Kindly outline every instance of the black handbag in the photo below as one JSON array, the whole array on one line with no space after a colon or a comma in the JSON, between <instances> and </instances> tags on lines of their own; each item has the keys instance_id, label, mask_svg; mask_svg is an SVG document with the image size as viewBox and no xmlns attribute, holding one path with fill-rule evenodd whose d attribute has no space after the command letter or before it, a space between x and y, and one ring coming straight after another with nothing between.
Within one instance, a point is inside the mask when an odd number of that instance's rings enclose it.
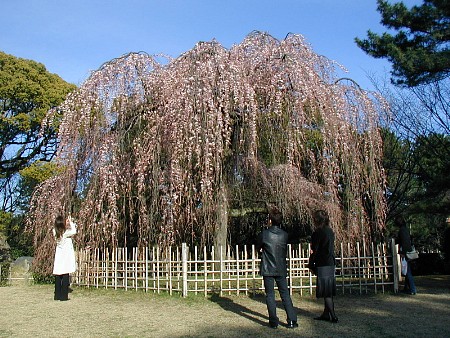
<instances>
[{"instance_id":1,"label":"black handbag","mask_svg":"<svg viewBox=\"0 0 450 338\"><path fill-rule=\"evenodd\" d=\"M317 268L315 260L315 255L313 252L309 257L308 263L308 267L310 271L314 274L317 274Z\"/></svg>"}]
</instances>

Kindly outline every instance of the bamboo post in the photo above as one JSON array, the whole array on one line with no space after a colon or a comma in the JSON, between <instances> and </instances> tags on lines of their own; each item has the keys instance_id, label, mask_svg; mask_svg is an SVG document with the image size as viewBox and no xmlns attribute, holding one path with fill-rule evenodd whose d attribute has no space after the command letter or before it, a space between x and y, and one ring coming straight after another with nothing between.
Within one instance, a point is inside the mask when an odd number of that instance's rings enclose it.
<instances>
[{"instance_id":1,"label":"bamboo post","mask_svg":"<svg viewBox=\"0 0 450 338\"><path fill-rule=\"evenodd\" d=\"M393 272L394 292L394 293L398 293L399 287L399 271L398 266L399 262L398 257L398 252L397 247L395 243L395 239L391 239L391 248L392 256Z\"/></svg>"},{"instance_id":2,"label":"bamboo post","mask_svg":"<svg viewBox=\"0 0 450 338\"><path fill-rule=\"evenodd\" d=\"M125 288L126 291L127 283L127 268L128 270L127 263L127 255L128 253L126 248L121 248L120 252L121 258L120 257L121 267L120 269L121 273L121 286Z\"/></svg>"},{"instance_id":3,"label":"bamboo post","mask_svg":"<svg viewBox=\"0 0 450 338\"><path fill-rule=\"evenodd\" d=\"M113 248L114 266L114 288L116 291L117 287L117 279L118 273L117 268L117 264L118 256L117 258L118 253L117 252L117 247Z\"/></svg>"},{"instance_id":4,"label":"bamboo post","mask_svg":"<svg viewBox=\"0 0 450 338\"><path fill-rule=\"evenodd\" d=\"M244 245L244 253L245 265L244 263L245 269L245 275L244 273L245 279L245 294L248 295L249 288L248 285L249 274L248 271L249 268L248 259L247 245Z\"/></svg>"},{"instance_id":5,"label":"bamboo post","mask_svg":"<svg viewBox=\"0 0 450 338\"><path fill-rule=\"evenodd\" d=\"M387 247L386 243L383 243L382 246L382 255L383 269L383 273L384 279L388 279L389 277L388 265L387 252Z\"/></svg>"},{"instance_id":6,"label":"bamboo post","mask_svg":"<svg viewBox=\"0 0 450 338\"><path fill-rule=\"evenodd\" d=\"M341 257L341 267L342 285L342 293L344 296L345 292L344 290L345 288L345 279L344 262L344 253L343 244L341 241L341 253L340 251Z\"/></svg>"},{"instance_id":7,"label":"bamboo post","mask_svg":"<svg viewBox=\"0 0 450 338\"><path fill-rule=\"evenodd\" d=\"M77 248L75 251L76 266L77 268L75 272L74 271L75 284L79 285L79 276L80 264L79 266L80 258L80 250ZM2 265L0 262L0 281L1 279L1 273Z\"/></svg>"},{"instance_id":8,"label":"bamboo post","mask_svg":"<svg viewBox=\"0 0 450 338\"><path fill-rule=\"evenodd\" d=\"M104 269L104 264L103 257L104 253L102 252L101 252L100 248L98 248L98 252L97 273L96 279L97 281L97 288L100 286L102 286Z\"/></svg>"},{"instance_id":9,"label":"bamboo post","mask_svg":"<svg viewBox=\"0 0 450 338\"><path fill-rule=\"evenodd\" d=\"M363 236L363 258L364 256L363 265L363 276L369 278L370 270L370 268L367 263L366 258L367 258L366 245L365 236ZM367 282L366 284L366 293L367 291Z\"/></svg>"},{"instance_id":10,"label":"bamboo post","mask_svg":"<svg viewBox=\"0 0 450 338\"><path fill-rule=\"evenodd\" d=\"M168 284L169 294L172 295L172 290L173 292L172 285L172 247L170 246L168 250L169 250L168 255L168 280L169 286ZM177 247L176 254L176 260L174 261L178 262L178 249ZM182 256L183 254L183 246L187 245L185 244L187 243L182 243ZM183 292L183 296L184 298L184 294Z\"/></svg>"},{"instance_id":11,"label":"bamboo post","mask_svg":"<svg viewBox=\"0 0 450 338\"><path fill-rule=\"evenodd\" d=\"M256 293L256 263L255 259L256 256L255 245L252 245L252 255L251 253L252 261L252 293L254 297Z\"/></svg>"},{"instance_id":12,"label":"bamboo post","mask_svg":"<svg viewBox=\"0 0 450 338\"><path fill-rule=\"evenodd\" d=\"M100 249L100 248L98 248L97 261L97 268L96 285L97 289L101 283L101 276L103 272L102 252L101 254Z\"/></svg>"},{"instance_id":13,"label":"bamboo post","mask_svg":"<svg viewBox=\"0 0 450 338\"><path fill-rule=\"evenodd\" d=\"M198 248L196 245L194 248L194 256L195 262L194 266L195 270L195 294L198 294Z\"/></svg>"},{"instance_id":14,"label":"bamboo post","mask_svg":"<svg viewBox=\"0 0 450 338\"><path fill-rule=\"evenodd\" d=\"M352 267L352 261L351 263L353 257L351 254L351 245L348 241L347 246L347 258L351 258L349 259L347 259L347 267L349 272L350 272L349 287L349 291L350 295L352 293L353 285L354 270Z\"/></svg>"},{"instance_id":15,"label":"bamboo post","mask_svg":"<svg viewBox=\"0 0 450 338\"><path fill-rule=\"evenodd\" d=\"M219 250L220 255L219 259L220 263L219 277L220 283L220 297L224 296L223 295L223 275L223 247L224 246L220 245Z\"/></svg>"},{"instance_id":16,"label":"bamboo post","mask_svg":"<svg viewBox=\"0 0 450 338\"><path fill-rule=\"evenodd\" d=\"M374 243L372 241L371 246L372 257L373 271L374 285L374 289L375 295L377 292L377 282L376 265L376 260L374 247Z\"/></svg>"},{"instance_id":17,"label":"bamboo post","mask_svg":"<svg viewBox=\"0 0 450 338\"><path fill-rule=\"evenodd\" d=\"M136 257L135 252L136 254L136 249L137 248L133 247L131 249L131 259L129 264L129 269L130 285L133 290L135 287L135 267ZM128 272L128 269L127 270Z\"/></svg>"},{"instance_id":18,"label":"bamboo post","mask_svg":"<svg viewBox=\"0 0 450 338\"><path fill-rule=\"evenodd\" d=\"M82 250L79 250L79 248L76 252L76 259L77 269L75 273L76 279L76 284L79 285L80 285L80 279L81 261L81 256ZM2 265L0 262L0 280L1 278L1 273Z\"/></svg>"},{"instance_id":19,"label":"bamboo post","mask_svg":"<svg viewBox=\"0 0 450 338\"><path fill-rule=\"evenodd\" d=\"M93 249L87 252L87 256L85 264L86 265L85 280L86 280L85 284L89 289L90 284L91 266L92 262L91 258Z\"/></svg>"},{"instance_id":20,"label":"bamboo post","mask_svg":"<svg viewBox=\"0 0 450 338\"><path fill-rule=\"evenodd\" d=\"M156 284L156 277L157 279L156 271L157 267L156 266L156 255L157 257L156 250L156 249L153 245L152 250L152 275L153 286L152 288L154 293L157 287Z\"/></svg>"},{"instance_id":21,"label":"bamboo post","mask_svg":"<svg viewBox=\"0 0 450 338\"><path fill-rule=\"evenodd\" d=\"M105 287L106 283L105 284L106 274L106 266L105 247L104 247L101 252L101 269L99 281L102 286Z\"/></svg>"},{"instance_id":22,"label":"bamboo post","mask_svg":"<svg viewBox=\"0 0 450 338\"><path fill-rule=\"evenodd\" d=\"M183 279L182 288L182 293L183 297L187 297L188 291L187 271L187 245L186 243L182 243L182 281Z\"/></svg>"},{"instance_id":23,"label":"bamboo post","mask_svg":"<svg viewBox=\"0 0 450 338\"><path fill-rule=\"evenodd\" d=\"M179 247L176 248L175 261L175 266L173 270L171 264L169 268L170 272L170 276L169 277L171 283L172 281L172 273L176 273L177 279L177 284L176 288L179 290L182 290L182 257L180 256L180 252ZM172 257L172 253L170 253L170 257ZM171 258L170 263L174 260L172 259ZM170 252L172 251L170 246ZM180 279L181 281L181 287L180 284ZM174 289L171 286L172 290Z\"/></svg>"},{"instance_id":24,"label":"bamboo post","mask_svg":"<svg viewBox=\"0 0 450 338\"><path fill-rule=\"evenodd\" d=\"M137 292L138 286L138 271L139 253L139 249L137 246L134 251L135 260L134 263L135 264L134 269L134 279L135 289Z\"/></svg>"},{"instance_id":25,"label":"bamboo post","mask_svg":"<svg viewBox=\"0 0 450 338\"><path fill-rule=\"evenodd\" d=\"M85 263L86 249L83 249L82 253L80 257L80 261L79 265L80 269L79 278L79 284L83 283L84 284L85 284L83 280L84 280L83 276L85 275L85 269L86 271Z\"/></svg>"},{"instance_id":26,"label":"bamboo post","mask_svg":"<svg viewBox=\"0 0 450 338\"><path fill-rule=\"evenodd\" d=\"M379 266L379 274L381 279L382 293L384 293L384 289L385 285L384 280L384 262L382 258L383 257L382 252L382 247L379 243L377 246L377 258Z\"/></svg>"},{"instance_id":27,"label":"bamboo post","mask_svg":"<svg viewBox=\"0 0 450 338\"><path fill-rule=\"evenodd\" d=\"M302 278L304 274L309 280L309 284L310 292L309 294L311 297L312 293L312 289L311 285L312 281L312 277L311 272L310 272L308 267L309 257L309 252L311 251L304 251L307 250L308 250L309 245L309 243L305 250L304 245L301 248L301 253L303 260L302 269ZM302 282L302 289L308 287L308 285L305 287ZM302 280L303 282L303 277Z\"/></svg>"},{"instance_id":28,"label":"bamboo post","mask_svg":"<svg viewBox=\"0 0 450 338\"><path fill-rule=\"evenodd\" d=\"M94 279L95 287L98 288L98 283L99 265L99 248L96 248L94 252L94 265L95 267L94 272Z\"/></svg>"},{"instance_id":29,"label":"bamboo post","mask_svg":"<svg viewBox=\"0 0 450 338\"><path fill-rule=\"evenodd\" d=\"M361 263L360 248L360 244L361 243L357 242L357 267L358 271L359 289L359 293L362 294L362 290L361 273Z\"/></svg>"},{"instance_id":30,"label":"bamboo post","mask_svg":"<svg viewBox=\"0 0 450 338\"><path fill-rule=\"evenodd\" d=\"M369 292L370 278L372 278L371 265L372 265L370 257L368 251L368 244L367 244L364 239L363 250L363 274L362 278L364 278L364 282L366 295Z\"/></svg>"},{"instance_id":31,"label":"bamboo post","mask_svg":"<svg viewBox=\"0 0 450 338\"><path fill-rule=\"evenodd\" d=\"M299 268L300 274L299 272L300 278L299 284L300 290L300 294L302 297L303 293L303 272L304 267L303 252L301 246L301 244L298 244L298 252L299 264Z\"/></svg>"},{"instance_id":32,"label":"bamboo post","mask_svg":"<svg viewBox=\"0 0 450 338\"><path fill-rule=\"evenodd\" d=\"M237 282L236 280L237 295L241 294L240 293L240 268L239 264L240 262L239 258L240 258L238 245L236 245L236 249L235 253L236 257L236 270Z\"/></svg>"},{"instance_id":33,"label":"bamboo post","mask_svg":"<svg viewBox=\"0 0 450 338\"><path fill-rule=\"evenodd\" d=\"M204 259L204 293L205 298L207 295L207 289L208 291L207 282L207 250L206 246L202 249L204 249L203 259Z\"/></svg>"},{"instance_id":34,"label":"bamboo post","mask_svg":"<svg viewBox=\"0 0 450 338\"><path fill-rule=\"evenodd\" d=\"M313 293L313 276L310 270L309 273L309 291L311 296ZM309 256L311 252L311 245L312 244L308 243L308 248L306 249L308 250L307 252L308 258L309 260Z\"/></svg>"},{"instance_id":35,"label":"bamboo post","mask_svg":"<svg viewBox=\"0 0 450 338\"><path fill-rule=\"evenodd\" d=\"M91 251L89 251L86 256L87 256L85 264L86 268L85 269L85 284L88 288L90 284L90 277L91 259Z\"/></svg>"},{"instance_id":36,"label":"bamboo post","mask_svg":"<svg viewBox=\"0 0 450 338\"><path fill-rule=\"evenodd\" d=\"M107 285L107 264L106 251L106 247L103 247L101 251L100 266L99 285L103 287L106 287Z\"/></svg>"},{"instance_id":37,"label":"bamboo post","mask_svg":"<svg viewBox=\"0 0 450 338\"><path fill-rule=\"evenodd\" d=\"M171 288L173 290L177 289L182 290L182 282L183 284L182 278L183 270L182 263L183 265L182 252L182 248L176 247L176 249L174 253L173 250L170 246L171 249L170 249L172 257L170 261L173 265L171 268L172 276L172 280L176 279L173 277L176 277L177 282L176 287ZM188 260L188 256L187 255L186 260Z\"/></svg>"},{"instance_id":38,"label":"bamboo post","mask_svg":"<svg viewBox=\"0 0 450 338\"><path fill-rule=\"evenodd\" d=\"M158 295L160 292L160 265L160 251L158 245L156 248L156 284L156 288Z\"/></svg>"},{"instance_id":39,"label":"bamboo post","mask_svg":"<svg viewBox=\"0 0 450 338\"><path fill-rule=\"evenodd\" d=\"M104 263L105 265L104 258L104 252L100 250L100 248L99 247L98 262L98 268L97 285L101 287L104 280Z\"/></svg>"},{"instance_id":40,"label":"bamboo post","mask_svg":"<svg viewBox=\"0 0 450 338\"><path fill-rule=\"evenodd\" d=\"M215 248L213 245L211 248L211 258L212 262L211 267L212 285L211 290L213 291L215 287L215 264L216 266L215 259Z\"/></svg>"},{"instance_id":41,"label":"bamboo post","mask_svg":"<svg viewBox=\"0 0 450 338\"><path fill-rule=\"evenodd\" d=\"M106 289L107 287L108 289L110 269L109 268L110 261L109 256L109 249L105 247L104 249L105 253L106 261L105 259L106 263L105 280Z\"/></svg>"},{"instance_id":42,"label":"bamboo post","mask_svg":"<svg viewBox=\"0 0 450 338\"><path fill-rule=\"evenodd\" d=\"M291 244L289 244L287 245L288 253L288 258L289 276L289 282L288 286L290 295L292 296L292 290L293 286L292 275L293 277L292 270L293 268L292 263L292 249Z\"/></svg>"},{"instance_id":43,"label":"bamboo post","mask_svg":"<svg viewBox=\"0 0 450 338\"><path fill-rule=\"evenodd\" d=\"M144 274L145 292L148 292L148 246L146 246L145 249L145 261Z\"/></svg>"},{"instance_id":44,"label":"bamboo post","mask_svg":"<svg viewBox=\"0 0 450 338\"><path fill-rule=\"evenodd\" d=\"M144 247L138 247L138 270L137 268L138 276L138 287L145 289L145 281L144 277L145 269L145 251Z\"/></svg>"},{"instance_id":45,"label":"bamboo post","mask_svg":"<svg viewBox=\"0 0 450 338\"><path fill-rule=\"evenodd\" d=\"M125 280L124 279L125 286L125 290L128 290L128 251L126 246L124 249L125 254L124 255L125 266L124 270L124 274Z\"/></svg>"},{"instance_id":46,"label":"bamboo post","mask_svg":"<svg viewBox=\"0 0 450 338\"><path fill-rule=\"evenodd\" d=\"M226 270L225 269L228 282L228 294L231 295L231 271L232 267L231 246L229 245L227 245L227 253Z\"/></svg>"}]
</instances>

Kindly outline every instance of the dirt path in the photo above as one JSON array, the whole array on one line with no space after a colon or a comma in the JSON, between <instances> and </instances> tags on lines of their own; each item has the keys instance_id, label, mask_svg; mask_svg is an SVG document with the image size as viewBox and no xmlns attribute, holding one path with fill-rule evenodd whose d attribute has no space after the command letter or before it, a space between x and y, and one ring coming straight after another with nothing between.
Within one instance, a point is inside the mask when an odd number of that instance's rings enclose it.
<instances>
[{"instance_id":1,"label":"dirt path","mask_svg":"<svg viewBox=\"0 0 450 338\"><path fill-rule=\"evenodd\" d=\"M294 294L294 305L298 308L300 328L292 330L280 326L276 331L267 326L267 312L263 295L252 298L245 296L210 297L206 299L201 296L190 296L186 299L175 296L148 294L142 292L76 288L70 295L71 300L67 302L53 301L52 285L16 286L0 288L0 337L57 337L61 336L74 337L274 337L347 337L450 337L450 276L416 277L419 293L415 296L386 294L368 295L339 295L336 299L336 310L341 322L337 324L313 321L313 317L321 312L322 303L312 298L301 298ZM280 320L285 318L284 311L279 309Z\"/></svg>"}]
</instances>

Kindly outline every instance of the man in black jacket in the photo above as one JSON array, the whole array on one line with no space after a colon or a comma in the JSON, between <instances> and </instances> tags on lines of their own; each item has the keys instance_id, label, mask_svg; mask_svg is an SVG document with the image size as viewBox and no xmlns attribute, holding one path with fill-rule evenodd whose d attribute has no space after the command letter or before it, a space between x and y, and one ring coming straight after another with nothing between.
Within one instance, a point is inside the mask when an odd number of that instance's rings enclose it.
<instances>
[{"instance_id":1,"label":"man in black jacket","mask_svg":"<svg viewBox=\"0 0 450 338\"><path fill-rule=\"evenodd\" d=\"M286 279L287 273L286 259L288 234L280 228L282 221L282 213L273 209L269 211L269 227L262 232L258 237L257 244L257 250L262 252L261 264L260 269L260 273L263 277L266 296L266 300L269 316L269 326L273 328L277 328L279 323L279 319L276 314L276 306L274 284L276 282L287 316L287 328L293 328L298 327L297 319L297 315L292 302L289 292Z\"/></svg>"}]
</instances>

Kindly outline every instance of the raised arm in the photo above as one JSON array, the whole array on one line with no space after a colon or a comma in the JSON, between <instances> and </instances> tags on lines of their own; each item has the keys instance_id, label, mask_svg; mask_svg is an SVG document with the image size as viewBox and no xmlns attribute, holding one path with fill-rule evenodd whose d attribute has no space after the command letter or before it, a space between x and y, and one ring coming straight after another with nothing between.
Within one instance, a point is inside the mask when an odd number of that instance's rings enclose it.
<instances>
[{"instance_id":1,"label":"raised arm","mask_svg":"<svg viewBox=\"0 0 450 338\"><path fill-rule=\"evenodd\" d=\"M70 228L67 229L64 234L64 237L70 237L76 234L77 232L77 225L72 219L70 215L68 218Z\"/></svg>"}]
</instances>

